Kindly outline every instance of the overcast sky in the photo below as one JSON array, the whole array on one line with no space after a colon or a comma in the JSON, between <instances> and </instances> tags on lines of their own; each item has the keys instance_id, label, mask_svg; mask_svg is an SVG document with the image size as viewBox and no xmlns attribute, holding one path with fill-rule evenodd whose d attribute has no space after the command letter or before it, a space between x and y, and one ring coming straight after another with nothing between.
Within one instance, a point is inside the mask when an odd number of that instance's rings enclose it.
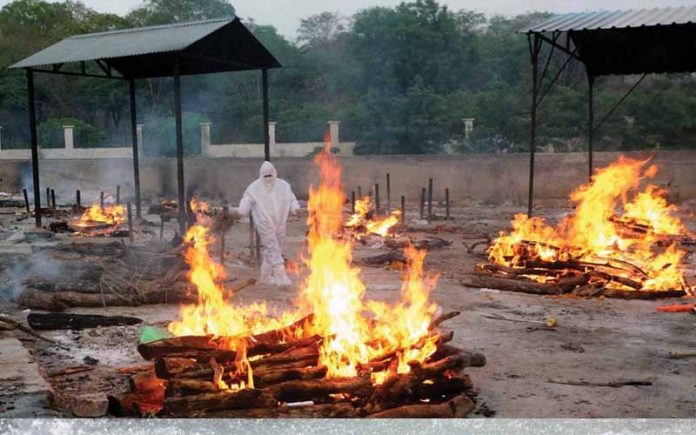
<instances>
[{"instance_id":1,"label":"overcast sky","mask_svg":"<svg viewBox=\"0 0 696 435\"><path fill-rule=\"evenodd\" d=\"M361 9L373 6L395 6L403 0L231 0L239 16L243 19L250 17L260 24L270 24L276 27L282 34L291 39L295 38L297 28L301 19L325 11L337 11L347 16ZM531 11L570 12L609 9L613 10L620 9L693 5L696 0L529 0L438 0L442 4L447 4L452 10L466 9L480 11L488 15L497 14L514 15ZM114 13L122 15L141 4L143 0L81 0L96 11ZM11 0L0 0L0 6L7 4Z\"/></svg>"}]
</instances>

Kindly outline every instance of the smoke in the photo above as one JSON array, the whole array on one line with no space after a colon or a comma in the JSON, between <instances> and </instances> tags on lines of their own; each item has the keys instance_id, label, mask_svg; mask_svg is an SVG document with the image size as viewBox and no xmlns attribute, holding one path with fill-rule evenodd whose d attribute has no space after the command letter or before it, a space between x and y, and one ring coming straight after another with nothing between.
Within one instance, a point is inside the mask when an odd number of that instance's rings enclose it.
<instances>
[{"instance_id":1,"label":"smoke","mask_svg":"<svg viewBox=\"0 0 696 435\"><path fill-rule=\"evenodd\" d=\"M47 255L43 252L39 251L29 255L19 255L13 254L9 259L3 259L2 263L5 268L0 285L0 301L7 302L16 300L24 289L24 281L29 278L37 278L48 281L54 281L59 279L66 273L64 265L59 261ZM72 269L71 274L76 273Z\"/></svg>"}]
</instances>

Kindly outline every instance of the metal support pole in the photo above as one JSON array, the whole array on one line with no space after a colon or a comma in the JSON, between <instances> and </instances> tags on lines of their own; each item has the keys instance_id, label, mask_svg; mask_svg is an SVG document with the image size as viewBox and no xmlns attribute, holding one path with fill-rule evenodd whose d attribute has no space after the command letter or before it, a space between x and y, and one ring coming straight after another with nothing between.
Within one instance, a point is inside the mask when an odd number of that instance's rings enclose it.
<instances>
[{"instance_id":1,"label":"metal support pole","mask_svg":"<svg viewBox=\"0 0 696 435\"><path fill-rule=\"evenodd\" d=\"M253 217L250 213L249 218L249 243L250 255L253 255L254 253L255 236L254 225Z\"/></svg>"},{"instance_id":2,"label":"metal support pole","mask_svg":"<svg viewBox=\"0 0 696 435\"><path fill-rule=\"evenodd\" d=\"M380 201L379 188L379 184L375 182L374 188L375 202L375 206L377 215L381 214L380 213Z\"/></svg>"},{"instance_id":3,"label":"metal support pole","mask_svg":"<svg viewBox=\"0 0 696 435\"><path fill-rule=\"evenodd\" d=\"M225 260L225 238L226 232L223 228L220 233L220 263L224 268ZM223 222L225 221L228 214L228 206L224 206L222 212L222 217ZM221 227L224 228L224 225Z\"/></svg>"},{"instance_id":4,"label":"metal support pole","mask_svg":"<svg viewBox=\"0 0 696 435\"><path fill-rule=\"evenodd\" d=\"M593 97L593 93L594 77L588 76L588 170L588 179L591 179L593 172L593 149L594 127L594 116Z\"/></svg>"},{"instance_id":5,"label":"metal support pole","mask_svg":"<svg viewBox=\"0 0 696 435\"><path fill-rule=\"evenodd\" d=\"M269 108L268 85L268 69L262 69L262 94L263 102L264 142L264 158L266 161L270 161L270 145L269 122Z\"/></svg>"},{"instance_id":6,"label":"metal support pole","mask_svg":"<svg viewBox=\"0 0 696 435\"><path fill-rule=\"evenodd\" d=\"M402 195L401 198L401 222L404 223L405 221L405 214L406 216L405 207L405 196Z\"/></svg>"},{"instance_id":7,"label":"metal support pole","mask_svg":"<svg viewBox=\"0 0 696 435\"><path fill-rule=\"evenodd\" d=\"M116 188L116 204L119 205L120 205L120 185L117 185ZM137 216L137 211L136 214Z\"/></svg>"},{"instance_id":8,"label":"metal support pole","mask_svg":"<svg viewBox=\"0 0 696 435\"><path fill-rule=\"evenodd\" d=\"M41 228L41 205L40 196L41 194L39 176L38 147L34 90L33 73L31 69L26 69L28 97L29 127L30 131L31 154L32 166L35 218L35 227Z\"/></svg>"},{"instance_id":9,"label":"metal support pole","mask_svg":"<svg viewBox=\"0 0 696 435\"><path fill-rule=\"evenodd\" d=\"M136 96L135 89L135 82L132 78L129 82L130 108L131 122L132 150L133 166L134 188L136 214L137 218L141 218L141 193L140 186L139 163L139 158L137 126Z\"/></svg>"},{"instance_id":10,"label":"metal support pole","mask_svg":"<svg viewBox=\"0 0 696 435\"><path fill-rule=\"evenodd\" d=\"M178 199L178 217L180 234L183 236L186 230L186 214L185 191L184 177L183 146L183 132L182 121L181 98L180 73L180 61L177 57L175 68L174 79L175 114L176 134L176 155Z\"/></svg>"},{"instance_id":11,"label":"metal support pole","mask_svg":"<svg viewBox=\"0 0 696 435\"><path fill-rule=\"evenodd\" d=\"M103 211L104 207L104 193L102 190L100 193L100 207Z\"/></svg>"},{"instance_id":12,"label":"metal support pole","mask_svg":"<svg viewBox=\"0 0 696 435\"><path fill-rule=\"evenodd\" d=\"M421 192L420 205L420 218L421 220L424 219L424 210L425 204L426 189L427 188L423 187Z\"/></svg>"},{"instance_id":13,"label":"metal support pole","mask_svg":"<svg viewBox=\"0 0 696 435\"><path fill-rule=\"evenodd\" d=\"M131 244L132 244L134 239L133 224L133 220L131 203L129 201L127 204L128 228L129 228L129 239Z\"/></svg>"},{"instance_id":14,"label":"metal support pole","mask_svg":"<svg viewBox=\"0 0 696 435\"><path fill-rule=\"evenodd\" d=\"M429 224L432 220L433 215L432 213L433 209L432 205L433 197L433 179L429 177L428 184L428 222Z\"/></svg>"},{"instance_id":15,"label":"metal support pole","mask_svg":"<svg viewBox=\"0 0 696 435\"><path fill-rule=\"evenodd\" d=\"M81 203L81 194L80 190L76 190L76 211L79 213L81 213L82 208Z\"/></svg>"},{"instance_id":16,"label":"metal support pole","mask_svg":"<svg viewBox=\"0 0 696 435\"><path fill-rule=\"evenodd\" d=\"M55 210L57 209L55 195L55 190L53 189L51 189L51 207L54 211Z\"/></svg>"},{"instance_id":17,"label":"metal support pole","mask_svg":"<svg viewBox=\"0 0 696 435\"><path fill-rule=\"evenodd\" d=\"M390 179L390 175L388 172L386 175L387 204L387 213L391 213L391 198Z\"/></svg>"},{"instance_id":18,"label":"metal support pole","mask_svg":"<svg viewBox=\"0 0 696 435\"><path fill-rule=\"evenodd\" d=\"M31 214L30 204L29 203L27 190L23 188L23 192L26 210L27 214L27 218L30 218Z\"/></svg>"},{"instance_id":19,"label":"metal support pole","mask_svg":"<svg viewBox=\"0 0 696 435\"><path fill-rule=\"evenodd\" d=\"M536 144L537 105L538 93L538 57L540 46L540 42L537 35L534 35L533 39L529 39L532 67L532 99L530 119L530 160L528 202L528 216L532 217L534 185L534 171Z\"/></svg>"},{"instance_id":20,"label":"metal support pole","mask_svg":"<svg viewBox=\"0 0 696 435\"><path fill-rule=\"evenodd\" d=\"M450 218L450 195L449 188L446 188L445 191L446 214L446 219L449 220Z\"/></svg>"},{"instance_id":21,"label":"metal support pole","mask_svg":"<svg viewBox=\"0 0 696 435\"><path fill-rule=\"evenodd\" d=\"M46 207L47 209L51 208L51 203L50 190L52 190L48 187L46 187Z\"/></svg>"},{"instance_id":22,"label":"metal support pole","mask_svg":"<svg viewBox=\"0 0 696 435\"><path fill-rule=\"evenodd\" d=\"M351 213L355 213L355 208L356 196L355 191L352 191L351 194Z\"/></svg>"}]
</instances>

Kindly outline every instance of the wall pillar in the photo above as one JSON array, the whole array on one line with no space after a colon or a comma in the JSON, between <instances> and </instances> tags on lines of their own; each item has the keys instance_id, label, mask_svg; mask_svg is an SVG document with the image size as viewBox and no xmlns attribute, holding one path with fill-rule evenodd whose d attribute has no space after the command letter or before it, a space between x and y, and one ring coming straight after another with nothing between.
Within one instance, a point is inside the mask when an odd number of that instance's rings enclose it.
<instances>
[{"instance_id":1,"label":"wall pillar","mask_svg":"<svg viewBox=\"0 0 696 435\"><path fill-rule=\"evenodd\" d=\"M200 135L201 151L201 155L206 156L211 155L210 151L211 141L211 122L203 122L199 124L200 126Z\"/></svg>"},{"instance_id":2,"label":"wall pillar","mask_svg":"<svg viewBox=\"0 0 696 435\"><path fill-rule=\"evenodd\" d=\"M137 124L136 126L137 144L138 150L138 154L140 158L145 157L144 152L144 147L143 128L143 124Z\"/></svg>"},{"instance_id":3,"label":"wall pillar","mask_svg":"<svg viewBox=\"0 0 696 435\"><path fill-rule=\"evenodd\" d=\"M465 139L469 139L472 133L473 133L474 125L475 118L463 118L464 126L464 133Z\"/></svg>"},{"instance_id":4,"label":"wall pillar","mask_svg":"<svg viewBox=\"0 0 696 435\"><path fill-rule=\"evenodd\" d=\"M339 133L339 129L340 121L332 120L333 121L328 121L330 138L331 148L339 147L340 143Z\"/></svg>"},{"instance_id":5,"label":"wall pillar","mask_svg":"<svg viewBox=\"0 0 696 435\"><path fill-rule=\"evenodd\" d=\"M74 126L70 125L65 125L63 126L64 134L64 145L65 149L70 149L70 150L74 149Z\"/></svg>"},{"instance_id":6,"label":"wall pillar","mask_svg":"<svg viewBox=\"0 0 696 435\"><path fill-rule=\"evenodd\" d=\"M276 128L277 122L273 121L269 121L268 123L269 139L270 146L272 147L276 145Z\"/></svg>"}]
</instances>

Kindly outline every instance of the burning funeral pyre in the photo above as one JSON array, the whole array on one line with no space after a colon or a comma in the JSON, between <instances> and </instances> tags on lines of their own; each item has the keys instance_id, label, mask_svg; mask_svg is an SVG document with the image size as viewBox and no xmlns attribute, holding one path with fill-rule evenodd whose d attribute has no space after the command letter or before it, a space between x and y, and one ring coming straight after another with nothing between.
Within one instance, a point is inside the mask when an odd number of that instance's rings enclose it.
<instances>
[{"instance_id":1,"label":"burning funeral pyre","mask_svg":"<svg viewBox=\"0 0 696 435\"><path fill-rule=\"evenodd\" d=\"M472 287L485 287L539 294L566 294L647 299L691 295L693 291L686 281L682 270L688 247L694 245L694 238L677 215L677 206L668 203L665 191L651 184L640 191L641 182L654 176L659 168L648 161L621 157L617 162L597 171L588 184L580 186L571 194L570 199L575 205L573 213L567 216L555 227L550 225L542 218L519 214L514 217L511 233L502 233L488 248L489 263L477 265L476 272L463 283Z\"/></svg>"},{"instance_id":2,"label":"burning funeral pyre","mask_svg":"<svg viewBox=\"0 0 696 435\"><path fill-rule=\"evenodd\" d=\"M92 236L100 236L115 235L120 236L127 235L127 231L120 227L127 222L126 207L119 204L108 205L94 204L85 210L79 218L67 224L70 228L80 234Z\"/></svg>"},{"instance_id":3,"label":"burning funeral pyre","mask_svg":"<svg viewBox=\"0 0 696 435\"><path fill-rule=\"evenodd\" d=\"M461 371L466 367L485 365L484 355L467 352L447 344L454 336L439 329L441 322L455 316L458 312L436 316L437 306L428 299L438 277L423 271L425 252L410 247L405 250L409 265L404 273L400 301L394 304L367 300L358 269L351 266L352 242L342 238L344 196L340 184L340 165L327 148L316 157L321 183L311 187L309 200L307 273L301 286L295 309L272 316L264 303L242 306L230 304L223 286L225 271L207 252L211 239L206 215L201 214L186 235L186 260L191 268L189 276L198 293L198 304L182 306L179 319L168 325L174 337L140 344L138 350L145 359L154 361L154 372L134 376L129 394L110 398L113 413L130 415L267 417L286 416L461 417L473 410L471 382Z\"/></svg>"},{"instance_id":4,"label":"burning funeral pyre","mask_svg":"<svg viewBox=\"0 0 696 435\"><path fill-rule=\"evenodd\" d=\"M355 236L359 238L371 235L377 235L383 237L393 234L395 228L401 219L401 212L398 210L393 210L386 216L379 216L376 209L372 204L369 195L355 201L354 212L346 221L344 225L346 229L349 229Z\"/></svg>"}]
</instances>

